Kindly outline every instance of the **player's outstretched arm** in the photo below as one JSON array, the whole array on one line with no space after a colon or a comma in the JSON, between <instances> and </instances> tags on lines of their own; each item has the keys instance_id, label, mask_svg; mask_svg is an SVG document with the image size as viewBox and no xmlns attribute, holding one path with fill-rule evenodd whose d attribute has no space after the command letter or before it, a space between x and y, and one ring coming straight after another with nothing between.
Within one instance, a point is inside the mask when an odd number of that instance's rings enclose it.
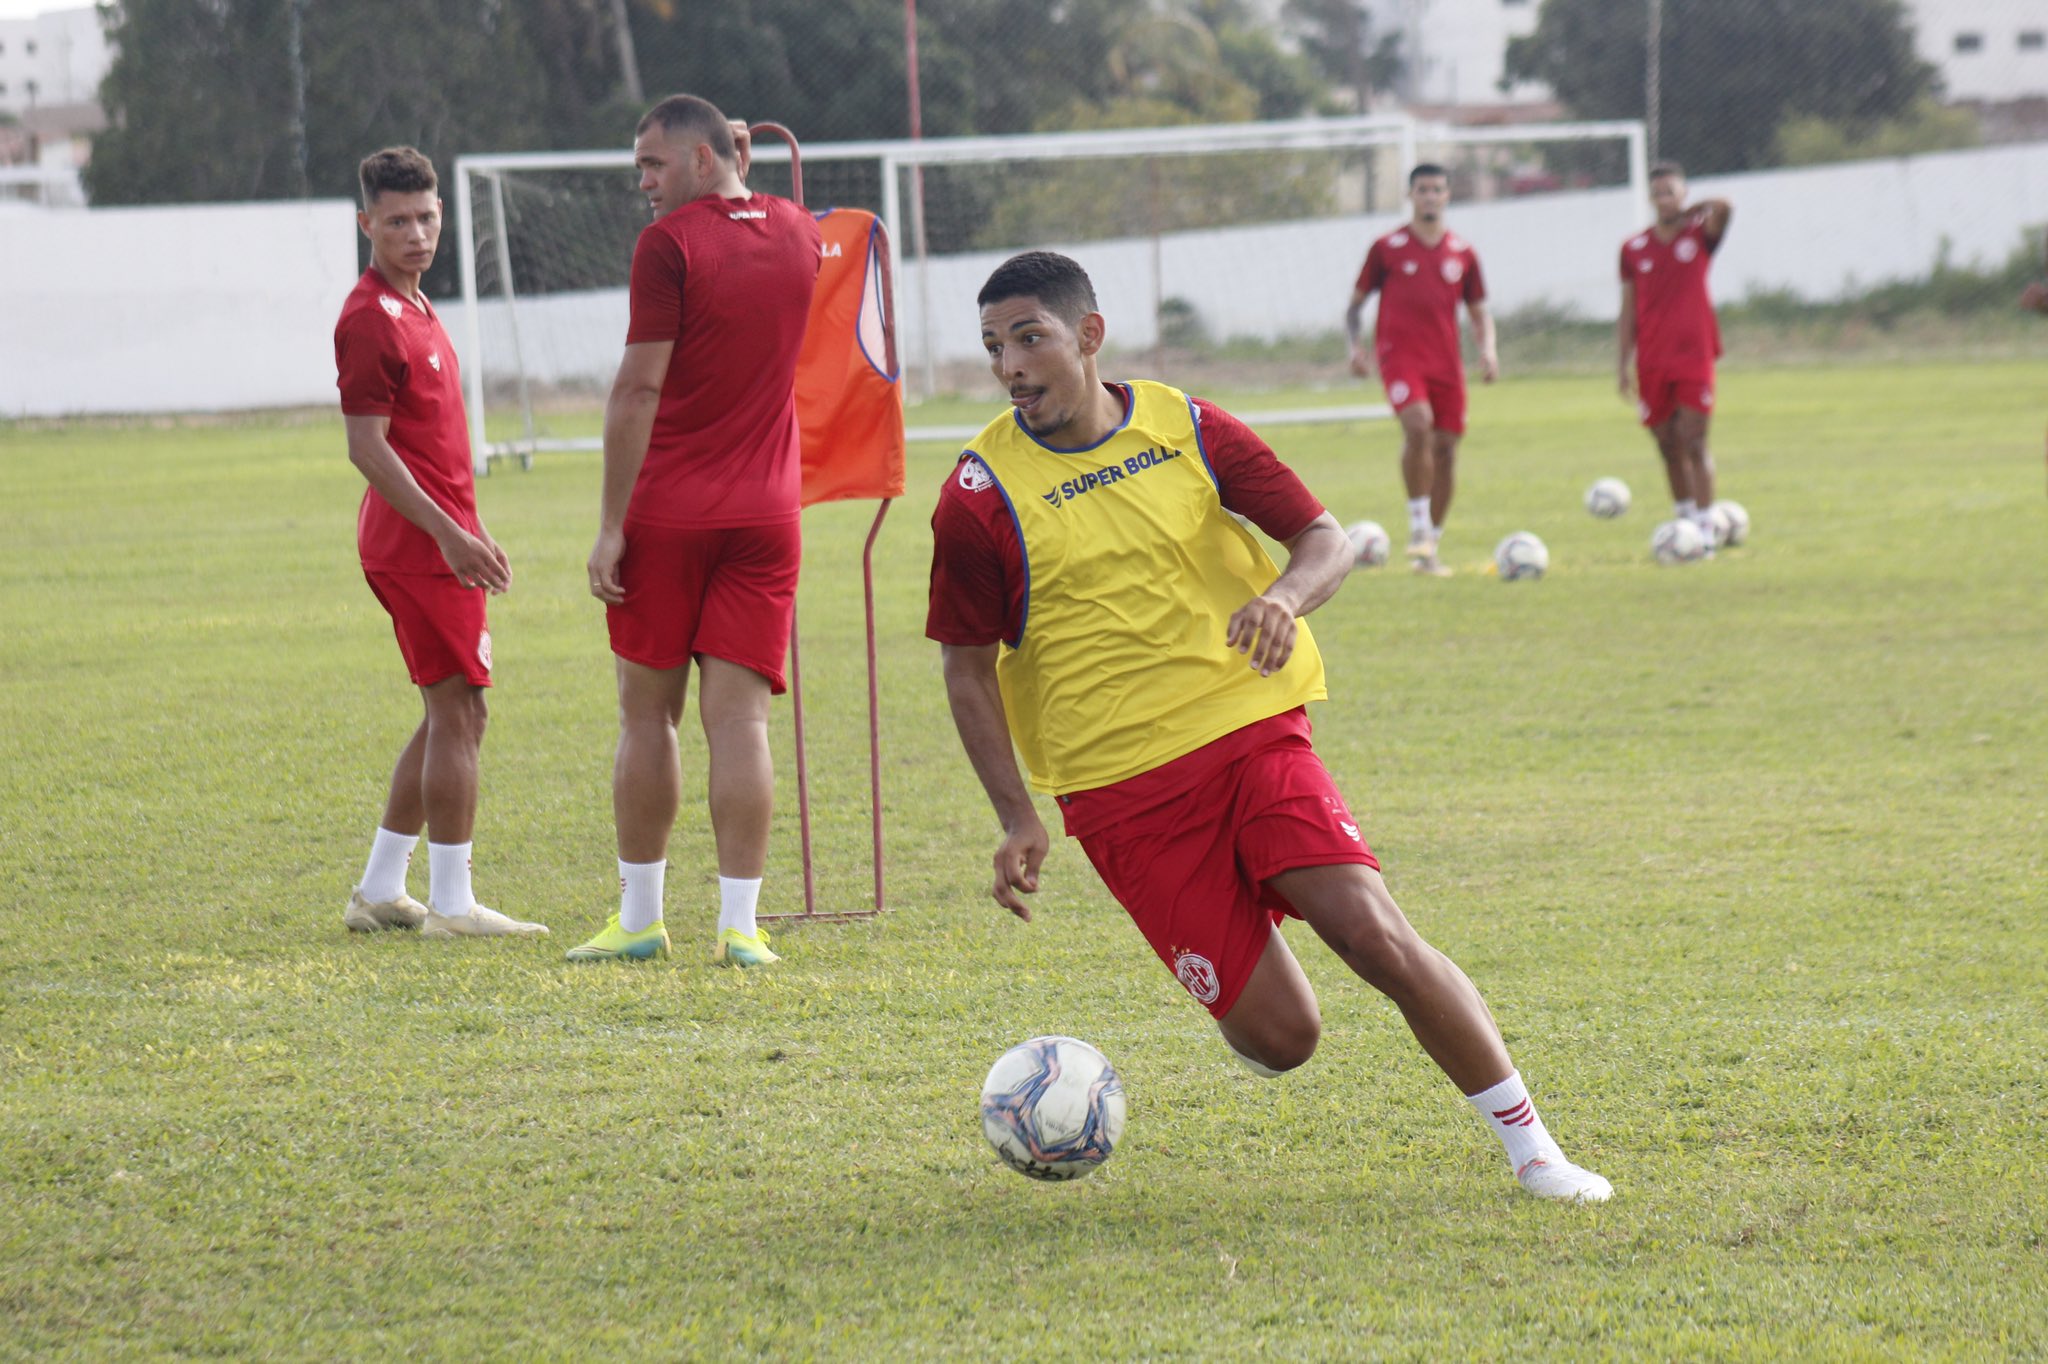
<instances>
[{"instance_id":1,"label":"player's outstretched arm","mask_svg":"<svg viewBox=\"0 0 2048 1364\"><path fill-rule=\"evenodd\" d=\"M1616 323L1617 365L1617 382L1619 391L1624 401L1632 401L1636 395L1631 370L1637 335L1635 286L1633 280L1624 279L1621 288L1620 308Z\"/></svg>"},{"instance_id":2,"label":"player's outstretched arm","mask_svg":"<svg viewBox=\"0 0 2048 1364\"><path fill-rule=\"evenodd\" d=\"M1334 516L1326 511L1285 543L1290 555L1286 568L1267 591L1234 612L1227 626L1226 644L1248 656L1249 664L1265 677L1282 668L1291 656L1298 636L1298 620L1331 598L1357 558L1346 535Z\"/></svg>"},{"instance_id":3,"label":"player's outstretched arm","mask_svg":"<svg viewBox=\"0 0 2048 1364\"><path fill-rule=\"evenodd\" d=\"M591 594L610 604L622 604L625 596L617 571L625 549L623 527L632 492L645 460L674 342L628 343L606 405L603 440L603 477L599 533L586 568Z\"/></svg>"},{"instance_id":4,"label":"player's outstretched arm","mask_svg":"<svg viewBox=\"0 0 2048 1364\"><path fill-rule=\"evenodd\" d=\"M942 645L942 661L950 708L961 742L1006 834L994 857L993 899L1027 923L1033 915L1022 896L1037 891L1040 867L1049 849L1049 838L1017 766L996 673L996 658L1000 645L979 646Z\"/></svg>"},{"instance_id":5,"label":"player's outstretched arm","mask_svg":"<svg viewBox=\"0 0 2048 1364\"><path fill-rule=\"evenodd\" d=\"M1349 342L1349 365L1352 373L1359 378L1369 377L1371 371L1369 353L1366 348L1362 332L1362 314L1368 295L1365 291L1354 289L1345 314L1346 331Z\"/></svg>"},{"instance_id":6,"label":"player's outstretched arm","mask_svg":"<svg viewBox=\"0 0 2048 1364\"><path fill-rule=\"evenodd\" d=\"M493 540L470 534L424 492L388 440L389 417L385 415L344 414L349 457L373 488L400 514L433 537L446 562L464 587L479 587L495 594L508 590L511 580L509 560Z\"/></svg>"}]
</instances>

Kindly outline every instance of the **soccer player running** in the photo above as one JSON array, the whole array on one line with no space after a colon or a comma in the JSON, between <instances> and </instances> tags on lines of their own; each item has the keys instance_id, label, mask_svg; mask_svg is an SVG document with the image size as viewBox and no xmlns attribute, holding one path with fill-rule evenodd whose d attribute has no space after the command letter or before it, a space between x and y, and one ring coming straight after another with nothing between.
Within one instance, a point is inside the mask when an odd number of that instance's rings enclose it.
<instances>
[{"instance_id":1,"label":"soccer player running","mask_svg":"<svg viewBox=\"0 0 2048 1364\"><path fill-rule=\"evenodd\" d=\"M1623 244L1620 256L1621 301L1616 325L1618 386L1624 400L1634 398L1642 424L1650 430L1664 463L1677 518L1694 520L1711 552L1716 540L1714 518L1715 474L1706 439L1714 400L1714 369L1722 347L1707 282L1711 259L1724 237L1733 209L1725 199L1711 199L1691 208L1686 205L1687 184L1680 165L1662 161L1650 170L1650 195L1657 222Z\"/></svg>"},{"instance_id":2,"label":"soccer player running","mask_svg":"<svg viewBox=\"0 0 2048 1364\"><path fill-rule=\"evenodd\" d=\"M1416 571L1436 576L1450 576L1438 552L1454 490L1456 455L1465 428L1466 396L1457 322L1457 305L1464 303L1479 347L1482 379L1491 384L1499 374L1494 321L1485 305L1484 283L1475 250L1443 223L1450 194L1447 172L1438 164L1415 165L1409 177L1412 220L1371 244L1345 314L1351 372L1362 378L1372 373L1361 325L1365 302L1375 290L1381 295L1373 343L1384 386L1402 431L1401 469L1408 502L1410 534L1407 551Z\"/></svg>"},{"instance_id":3,"label":"soccer player running","mask_svg":"<svg viewBox=\"0 0 2048 1364\"><path fill-rule=\"evenodd\" d=\"M770 695L781 694L800 562L800 453L794 397L795 368L820 263L820 233L810 213L788 200L748 191L744 182L750 150L744 130L704 99L678 94L660 102L639 122L634 149L641 187L656 218L638 238L631 271L630 318L624 354L605 412L601 524L588 564L589 591L605 603L618 684L621 730L612 782L622 902L601 933L567 953L572 962L667 955L670 945L662 915L667 843L681 803L678 733L692 660L699 669L698 710L708 749L709 810L716 843L721 905L714 959L748 968L779 960L755 920L772 816L773 776L767 729Z\"/></svg>"},{"instance_id":4,"label":"soccer player running","mask_svg":"<svg viewBox=\"0 0 2048 1364\"><path fill-rule=\"evenodd\" d=\"M360 163L360 228L371 244L371 264L348 296L335 329L336 362L349 457L368 482L358 513L357 546L368 585L391 617L404 662L424 701L425 717L399 754L364 875L349 897L343 920L352 931L418 927L423 937L531 936L548 932L541 924L516 921L474 902L470 854L492 655L484 598L508 590L513 575L507 558L477 514L469 435L454 347L418 283L435 256L442 220L435 168L411 146L375 152ZM428 834L429 900L424 907L406 893L406 870L423 826Z\"/></svg>"},{"instance_id":5,"label":"soccer player running","mask_svg":"<svg viewBox=\"0 0 2048 1364\"><path fill-rule=\"evenodd\" d=\"M1102 383L1096 366L1106 329L1086 273L1066 256L1032 251L1003 263L979 292L982 333L994 373L1014 405L969 444L938 498L926 634L941 644L948 697L961 741L1003 827L991 892L997 902L1027 921L1049 840L1016 761L1020 751L1034 787L1055 794L1066 826L1163 962L1216 1020L1226 1044L1252 1070L1269 1078L1306 1062L1320 1039L1319 1005L1277 925L1286 916L1303 918L1355 973L1396 1002L1424 1048L1496 1132L1523 1187L1541 1197L1601 1201L1612 1193L1608 1181L1567 1161L1539 1118L1482 997L1455 964L1423 941L1395 905L1355 819L1312 747L1305 703L1326 696L1320 654L1301 616L1333 595L1354 557L1340 525L1256 435L1228 413L1159 382ZM1289 549L1284 573L1230 514L1241 513Z\"/></svg>"}]
</instances>

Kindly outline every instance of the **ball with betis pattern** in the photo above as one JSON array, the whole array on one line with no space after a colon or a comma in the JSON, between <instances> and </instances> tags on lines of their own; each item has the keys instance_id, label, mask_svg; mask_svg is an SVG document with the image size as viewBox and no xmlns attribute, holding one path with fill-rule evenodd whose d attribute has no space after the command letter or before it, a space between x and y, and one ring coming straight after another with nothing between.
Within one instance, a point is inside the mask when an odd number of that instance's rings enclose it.
<instances>
[{"instance_id":1,"label":"ball with betis pattern","mask_svg":"<svg viewBox=\"0 0 2048 1364\"><path fill-rule=\"evenodd\" d=\"M1006 1165L1029 1177L1046 1181L1067 1181L1089 1174L1108 1160L1124 1131L1126 1098L1118 1074L1098 1049L1075 1038L1053 1035L1032 1038L1004 1052L989 1072L982 1089L981 1110L984 1135Z\"/></svg>"}]
</instances>

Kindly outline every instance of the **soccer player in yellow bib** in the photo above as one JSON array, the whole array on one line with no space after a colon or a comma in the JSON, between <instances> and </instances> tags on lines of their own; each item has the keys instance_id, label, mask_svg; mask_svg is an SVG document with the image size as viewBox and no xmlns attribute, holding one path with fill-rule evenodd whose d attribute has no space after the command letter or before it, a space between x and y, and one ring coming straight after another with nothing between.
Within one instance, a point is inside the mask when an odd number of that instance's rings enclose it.
<instances>
[{"instance_id":1,"label":"soccer player in yellow bib","mask_svg":"<svg viewBox=\"0 0 2048 1364\"><path fill-rule=\"evenodd\" d=\"M1096 367L1107 327L1083 268L1055 252L1026 252L1000 265L978 295L983 343L1013 406L972 441L944 485L936 512L927 635L940 643L955 727L1004 831L994 859L993 899L1025 921L1049 842L1029 787L1055 795L1065 825L1165 964L1215 1019L1229 1048L1252 1070L1270 1078L1306 1062L1320 1039L1318 1002L1276 925L1302 917L1357 975L1396 1002L1421 1044L1498 1135L1522 1187L1543 1198L1603 1202L1610 1182L1568 1161L1541 1121L1482 998L1459 967L1420 938L1392 899L1358 825L1312 747L1305 703L1325 697L1322 661L1302 616L1332 597L1354 558L1341 526L1253 432L1216 406L1157 382L1102 383ZM1283 572L1230 513L1243 514L1288 549Z\"/></svg>"}]
</instances>

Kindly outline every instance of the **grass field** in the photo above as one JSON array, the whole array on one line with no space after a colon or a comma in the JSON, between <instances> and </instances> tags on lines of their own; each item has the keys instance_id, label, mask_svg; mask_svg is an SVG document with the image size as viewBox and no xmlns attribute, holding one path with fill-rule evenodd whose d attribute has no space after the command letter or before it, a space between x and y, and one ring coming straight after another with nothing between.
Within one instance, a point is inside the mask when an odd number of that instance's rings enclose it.
<instances>
[{"instance_id":1,"label":"grass field","mask_svg":"<svg viewBox=\"0 0 2048 1364\"><path fill-rule=\"evenodd\" d=\"M1033 925L998 912L982 892L996 831L946 719L935 648L921 639L930 504L950 452L921 448L878 546L890 915L786 933L784 966L745 976L709 965L714 876L704 820L688 802L668 881L676 960L632 969L567 968L559 959L614 903L608 777L615 722L601 614L582 588L598 464L570 455L486 480L481 503L519 578L492 610L498 669L476 854L481 898L555 927L542 945L349 938L338 919L417 704L352 554L356 477L333 420L0 429L0 1357L539 1358L2023 1359L2048 1353L2048 1006L2048 569L2038 364L1730 372L1716 429L1724 490L1752 511L1754 542L1708 565L1660 570L1645 547L1664 503L1649 446L1599 379L1552 377L1477 392L1445 582L1361 572L1313 620L1332 674L1317 737L1411 917L1485 989L1554 1132L1619 1190L1604 1208L1542 1207L1518 1193L1495 1143L1378 1000L1296 927L1327 1021L1317 1060L1276 1084L1241 1071L1068 843L1056 843ZM858 906L868 885L857 556L869 509L828 506L810 516L802 620L827 907ZM1073 1186L1036 1186L999 1167L978 1136L976 1086L1003 1046L1047 1030L1088 1037L1120 1067L1131 1095L1127 1141L1103 1173ZM1390 427L1287 428L1277 444L1341 518L1402 522ZM1510 529L1541 533L1554 555L1547 580L1504 586L1476 569ZM799 907L786 709L780 711L784 799L766 909ZM1637 509L1609 524L1578 510L1585 484L1614 472L1634 485Z\"/></svg>"}]
</instances>

